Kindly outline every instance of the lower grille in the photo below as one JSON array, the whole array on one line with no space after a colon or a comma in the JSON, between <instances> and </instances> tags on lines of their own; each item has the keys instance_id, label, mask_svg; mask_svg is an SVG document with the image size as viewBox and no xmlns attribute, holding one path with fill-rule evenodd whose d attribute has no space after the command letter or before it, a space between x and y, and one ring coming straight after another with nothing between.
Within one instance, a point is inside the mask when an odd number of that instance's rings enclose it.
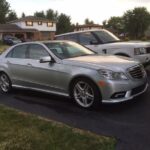
<instances>
[{"instance_id":1,"label":"lower grille","mask_svg":"<svg viewBox=\"0 0 150 150\"><path fill-rule=\"evenodd\" d=\"M145 89L146 85L145 83L144 85L142 85L133 89L132 90L131 95L135 95L141 92Z\"/></svg>"}]
</instances>

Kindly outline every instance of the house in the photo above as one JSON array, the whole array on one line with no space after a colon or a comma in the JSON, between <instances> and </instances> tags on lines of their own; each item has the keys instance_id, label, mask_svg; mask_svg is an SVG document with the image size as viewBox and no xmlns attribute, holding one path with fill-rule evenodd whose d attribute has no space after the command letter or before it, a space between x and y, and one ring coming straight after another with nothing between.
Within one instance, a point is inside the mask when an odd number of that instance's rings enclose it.
<instances>
[{"instance_id":1,"label":"house","mask_svg":"<svg viewBox=\"0 0 150 150\"><path fill-rule=\"evenodd\" d=\"M29 16L27 17L26 17L9 22L6 24L0 24L0 40L6 35L11 35L19 38L23 40L52 40L54 38L56 30L56 22L48 20L48 19L37 17Z\"/></svg>"},{"instance_id":2,"label":"house","mask_svg":"<svg viewBox=\"0 0 150 150\"><path fill-rule=\"evenodd\" d=\"M93 24L79 25L77 24L74 29L74 31L83 31L93 29L102 29L104 27L102 26L97 24Z\"/></svg>"}]
</instances>

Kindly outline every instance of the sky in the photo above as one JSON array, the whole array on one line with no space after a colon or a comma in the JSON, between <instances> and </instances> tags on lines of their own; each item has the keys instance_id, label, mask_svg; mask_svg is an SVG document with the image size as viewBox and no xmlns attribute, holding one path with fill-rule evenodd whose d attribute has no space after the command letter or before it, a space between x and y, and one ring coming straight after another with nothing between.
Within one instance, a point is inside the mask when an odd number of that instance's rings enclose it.
<instances>
[{"instance_id":1,"label":"sky","mask_svg":"<svg viewBox=\"0 0 150 150\"><path fill-rule=\"evenodd\" d=\"M133 9L136 7L146 7L149 12L150 12L150 0L6 0L8 1L10 5L12 10L16 10L15 11L20 18L21 15L23 11L26 15L32 15L37 11L45 11L49 9L54 9L52 10L57 11L60 13L65 13L65 14L70 16L73 23L76 23L83 24L85 19L88 18L98 24L102 24L103 20L107 20L112 16L121 16L128 10Z\"/></svg>"}]
</instances>

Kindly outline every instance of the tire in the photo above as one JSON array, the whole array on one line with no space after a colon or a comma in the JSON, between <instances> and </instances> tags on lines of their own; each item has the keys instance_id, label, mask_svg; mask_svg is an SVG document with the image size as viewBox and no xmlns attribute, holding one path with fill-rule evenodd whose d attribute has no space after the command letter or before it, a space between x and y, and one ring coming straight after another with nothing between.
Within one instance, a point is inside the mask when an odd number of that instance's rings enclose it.
<instances>
[{"instance_id":1,"label":"tire","mask_svg":"<svg viewBox=\"0 0 150 150\"><path fill-rule=\"evenodd\" d=\"M8 93L11 91L12 87L11 81L10 80L8 76L4 73L0 73L0 89L3 91L1 92Z\"/></svg>"},{"instance_id":2,"label":"tire","mask_svg":"<svg viewBox=\"0 0 150 150\"><path fill-rule=\"evenodd\" d=\"M75 102L79 106L83 108L89 109L93 108L97 108L101 103L101 96L100 92L95 84L89 79L83 78L79 78L81 79L76 79L73 83L71 87L71 97Z\"/></svg>"}]
</instances>

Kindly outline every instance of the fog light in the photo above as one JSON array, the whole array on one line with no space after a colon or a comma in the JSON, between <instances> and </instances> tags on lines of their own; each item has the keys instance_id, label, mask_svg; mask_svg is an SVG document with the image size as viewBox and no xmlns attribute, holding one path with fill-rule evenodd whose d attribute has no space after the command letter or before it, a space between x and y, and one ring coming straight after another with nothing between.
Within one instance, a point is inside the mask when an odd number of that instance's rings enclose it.
<instances>
[{"instance_id":1,"label":"fog light","mask_svg":"<svg viewBox=\"0 0 150 150\"><path fill-rule=\"evenodd\" d=\"M116 92L118 93L114 93L111 97L113 99L120 98L124 98L126 94L126 92Z\"/></svg>"}]
</instances>

